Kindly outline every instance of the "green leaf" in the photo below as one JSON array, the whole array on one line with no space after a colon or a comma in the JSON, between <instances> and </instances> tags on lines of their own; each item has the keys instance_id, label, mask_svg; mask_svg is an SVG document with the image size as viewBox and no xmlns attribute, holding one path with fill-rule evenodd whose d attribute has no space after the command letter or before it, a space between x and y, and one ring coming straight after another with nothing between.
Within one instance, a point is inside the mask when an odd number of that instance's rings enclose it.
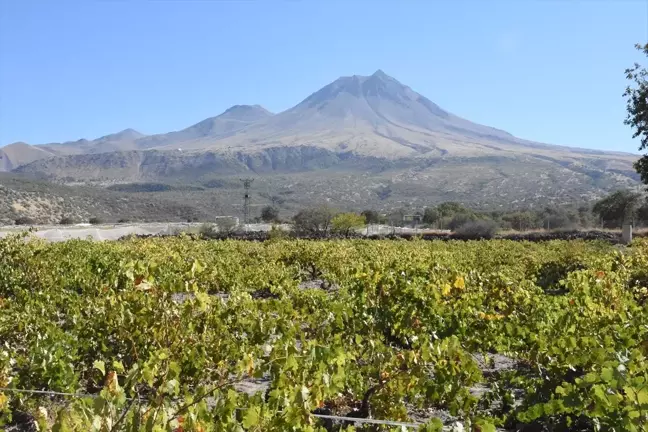
<instances>
[{"instance_id":1,"label":"green leaf","mask_svg":"<svg viewBox=\"0 0 648 432\"><path fill-rule=\"evenodd\" d=\"M487 420L483 419L477 419L474 423L474 425L473 430L477 432L496 432L496 428L494 424Z\"/></svg>"},{"instance_id":2,"label":"green leaf","mask_svg":"<svg viewBox=\"0 0 648 432\"><path fill-rule=\"evenodd\" d=\"M98 361L94 361L93 365L93 369L94 368L102 372L103 376L104 375L106 374L105 367L105 363L102 361L96 360Z\"/></svg>"},{"instance_id":3,"label":"green leaf","mask_svg":"<svg viewBox=\"0 0 648 432\"><path fill-rule=\"evenodd\" d=\"M602 379L606 382L609 382L613 380L614 376L614 370L611 368L603 368L601 375Z\"/></svg>"},{"instance_id":4,"label":"green leaf","mask_svg":"<svg viewBox=\"0 0 648 432\"><path fill-rule=\"evenodd\" d=\"M178 378L181 372L181 368L180 366L177 362L173 361L172 360L169 364L169 369L171 373L169 375L170 378Z\"/></svg>"},{"instance_id":5,"label":"green leaf","mask_svg":"<svg viewBox=\"0 0 648 432\"><path fill-rule=\"evenodd\" d=\"M248 409L247 409L243 418L243 422L242 423L244 428L248 429L259 424L260 416L260 407L254 406Z\"/></svg>"},{"instance_id":6,"label":"green leaf","mask_svg":"<svg viewBox=\"0 0 648 432\"><path fill-rule=\"evenodd\" d=\"M116 373L123 373L125 370L123 364L119 361L113 361L112 366Z\"/></svg>"},{"instance_id":7,"label":"green leaf","mask_svg":"<svg viewBox=\"0 0 648 432\"><path fill-rule=\"evenodd\" d=\"M428 421L429 422L419 428L419 432L441 432L443 429L443 423L440 419L436 418L432 418L432 419Z\"/></svg>"},{"instance_id":8,"label":"green leaf","mask_svg":"<svg viewBox=\"0 0 648 432\"><path fill-rule=\"evenodd\" d=\"M295 370L298 368L298 364L294 356L290 355L291 356L288 356L285 362L285 366L284 366L286 370Z\"/></svg>"},{"instance_id":9,"label":"green leaf","mask_svg":"<svg viewBox=\"0 0 648 432\"><path fill-rule=\"evenodd\" d=\"M640 405L648 404L648 389L644 388L642 389L636 393L637 401Z\"/></svg>"}]
</instances>

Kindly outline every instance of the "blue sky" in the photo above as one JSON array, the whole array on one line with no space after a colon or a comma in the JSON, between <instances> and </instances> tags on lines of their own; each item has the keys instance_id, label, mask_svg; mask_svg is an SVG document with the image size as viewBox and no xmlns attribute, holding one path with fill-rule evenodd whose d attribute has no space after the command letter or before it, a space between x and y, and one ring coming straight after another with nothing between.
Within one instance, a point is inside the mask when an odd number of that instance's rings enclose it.
<instances>
[{"instance_id":1,"label":"blue sky","mask_svg":"<svg viewBox=\"0 0 648 432\"><path fill-rule=\"evenodd\" d=\"M93 138L131 127L145 133L157 133L180 129L221 112L233 104L261 104L275 113L290 107L341 75L370 74L379 68L458 116L508 131L520 137L547 143L613 150L636 151L638 143L631 139L631 130L623 124L625 105L622 95L626 82L622 71L634 62L646 63L632 45L648 40L648 2L616 0L560 1L539 0L407 1L368 0L236 1L106 0L60 1L0 0L0 146L17 141L40 143Z\"/></svg>"}]
</instances>

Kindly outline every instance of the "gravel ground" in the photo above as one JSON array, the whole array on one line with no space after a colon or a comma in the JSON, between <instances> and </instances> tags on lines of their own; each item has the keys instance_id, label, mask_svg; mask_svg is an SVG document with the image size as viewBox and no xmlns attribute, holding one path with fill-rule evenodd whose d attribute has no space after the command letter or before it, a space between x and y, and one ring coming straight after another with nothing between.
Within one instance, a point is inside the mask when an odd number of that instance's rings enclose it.
<instances>
[{"instance_id":1,"label":"gravel ground","mask_svg":"<svg viewBox=\"0 0 648 432\"><path fill-rule=\"evenodd\" d=\"M129 235L168 235L182 231L197 232L203 223L144 223L138 224L91 225L81 224L68 226L56 225L47 225L33 226L36 230L35 236L53 242L58 242L73 239L85 239L90 238L97 241L108 240L116 240ZM371 225L359 231L363 235L387 235L393 232L397 234L415 234L425 232L419 229L409 228L394 228L384 225ZM0 238L28 230L27 226L0 226ZM244 226L243 231L254 232L265 232L271 230L273 224L249 224ZM284 230L290 230L290 225L279 225Z\"/></svg>"}]
</instances>

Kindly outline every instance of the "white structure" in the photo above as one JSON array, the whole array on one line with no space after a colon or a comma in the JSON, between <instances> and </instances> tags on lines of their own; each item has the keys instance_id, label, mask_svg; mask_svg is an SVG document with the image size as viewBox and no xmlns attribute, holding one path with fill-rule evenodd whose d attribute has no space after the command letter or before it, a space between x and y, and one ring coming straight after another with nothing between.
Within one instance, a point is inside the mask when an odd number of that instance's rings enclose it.
<instances>
[{"instance_id":1,"label":"white structure","mask_svg":"<svg viewBox=\"0 0 648 432\"><path fill-rule=\"evenodd\" d=\"M622 228L622 242L627 245L631 243L632 241L633 227L631 224L624 224Z\"/></svg>"},{"instance_id":2,"label":"white structure","mask_svg":"<svg viewBox=\"0 0 648 432\"><path fill-rule=\"evenodd\" d=\"M217 221L221 219L226 219L233 220L238 227L239 223L239 218L234 216L216 216L215 219Z\"/></svg>"}]
</instances>

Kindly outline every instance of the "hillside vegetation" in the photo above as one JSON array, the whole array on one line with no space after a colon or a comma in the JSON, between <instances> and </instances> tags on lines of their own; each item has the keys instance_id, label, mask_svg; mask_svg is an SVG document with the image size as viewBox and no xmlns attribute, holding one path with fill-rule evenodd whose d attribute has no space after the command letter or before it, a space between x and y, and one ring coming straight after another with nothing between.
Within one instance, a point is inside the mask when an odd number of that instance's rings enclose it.
<instances>
[{"instance_id":1,"label":"hillside vegetation","mask_svg":"<svg viewBox=\"0 0 648 432\"><path fill-rule=\"evenodd\" d=\"M80 222L87 221L94 217L109 222L115 222L121 219L135 221L168 221L205 220L210 213L190 204L185 204L158 196L143 196L113 192L89 187L70 187L5 174L0 177L0 224L11 225L18 219L25 219L39 224L58 223L65 217Z\"/></svg>"}]
</instances>

